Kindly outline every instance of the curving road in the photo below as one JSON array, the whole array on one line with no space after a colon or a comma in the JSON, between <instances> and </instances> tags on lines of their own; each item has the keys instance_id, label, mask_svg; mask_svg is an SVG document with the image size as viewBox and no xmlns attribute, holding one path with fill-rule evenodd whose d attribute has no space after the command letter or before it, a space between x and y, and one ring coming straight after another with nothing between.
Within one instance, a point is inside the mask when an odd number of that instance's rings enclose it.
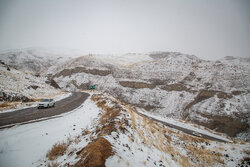
<instances>
[{"instance_id":1,"label":"curving road","mask_svg":"<svg viewBox=\"0 0 250 167\"><path fill-rule=\"evenodd\" d=\"M61 100L57 102L56 103L55 107L52 108L38 109L35 107L23 109L11 112L3 113L0 114L0 129L13 126L18 123L22 123L43 118L46 118L57 115L67 112L71 111L78 107L86 100L89 95L88 93L80 92L74 92L71 96Z\"/></svg>"},{"instance_id":2,"label":"curving road","mask_svg":"<svg viewBox=\"0 0 250 167\"><path fill-rule=\"evenodd\" d=\"M190 129L180 126L179 126L169 123L156 119L142 113L136 111L136 113L137 113L142 116L145 117L146 117L154 121L160 122L161 123L171 128L173 128L181 131L187 134L194 136L203 138L216 141L223 142L230 142L230 140L225 140L214 137L207 134L199 133Z\"/></svg>"}]
</instances>

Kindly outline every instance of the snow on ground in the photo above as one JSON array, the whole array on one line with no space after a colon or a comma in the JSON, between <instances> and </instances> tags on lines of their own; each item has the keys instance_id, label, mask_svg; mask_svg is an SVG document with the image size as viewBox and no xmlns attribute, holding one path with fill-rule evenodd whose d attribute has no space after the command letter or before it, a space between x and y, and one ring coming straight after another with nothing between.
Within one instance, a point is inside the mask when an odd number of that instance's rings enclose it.
<instances>
[{"instance_id":1,"label":"snow on ground","mask_svg":"<svg viewBox=\"0 0 250 167\"><path fill-rule=\"evenodd\" d=\"M69 113L63 114L62 117L40 122L18 126L11 128L0 130L0 166L7 167L15 167L17 166L22 167L37 166L40 162L37 160L42 160L45 156L48 151L53 145L59 141L65 140L69 137L79 134L82 130L91 125L91 122L97 117L98 113L98 109L94 103L88 98L81 106Z\"/></svg>"},{"instance_id":2,"label":"snow on ground","mask_svg":"<svg viewBox=\"0 0 250 167\"><path fill-rule=\"evenodd\" d=\"M36 77L33 75L29 73L23 72L10 67L10 71L8 71L6 67L4 65L0 64L0 92L10 93L14 93L23 95L31 99L34 99L39 98L43 96L49 96L61 93L62 91L51 86L47 84L46 83L47 78L45 77Z\"/></svg>"},{"instance_id":3,"label":"snow on ground","mask_svg":"<svg viewBox=\"0 0 250 167\"><path fill-rule=\"evenodd\" d=\"M184 122L181 122L180 120L168 117L165 117L151 113L145 111L145 110L138 108L137 107L137 111L142 114L155 119L173 125L187 129L191 130L200 134L204 134L215 138L229 142L233 142L232 141L225 137L220 135L215 134L205 129L204 126L202 129L202 126L199 126L199 128L193 124Z\"/></svg>"},{"instance_id":4,"label":"snow on ground","mask_svg":"<svg viewBox=\"0 0 250 167\"><path fill-rule=\"evenodd\" d=\"M119 166L123 167L132 166L137 167L148 166L152 167L163 166L235 166L241 163L243 159L249 156L250 147L249 143L223 143L209 140L189 135L143 116L137 113L135 108L119 101L107 94L101 94L95 91L91 91L91 96L81 106L69 113L63 114L62 117L40 122L18 126L12 128L0 130L0 166L18 166L22 167L37 166L48 166L48 164L62 166L66 166L73 165L79 162L82 166L89 161L95 160L96 156L102 156L103 152L99 152L97 144L91 149L92 145L101 138L106 139L111 145L114 154L109 157L104 164L108 167L115 167ZM67 147L63 154L50 159L46 155L55 143L62 143L63 140L67 143ZM162 119L171 123L194 129L196 128L179 121ZM87 152L84 149L88 147ZM150 114L149 116L155 116Z\"/></svg>"},{"instance_id":5,"label":"snow on ground","mask_svg":"<svg viewBox=\"0 0 250 167\"><path fill-rule=\"evenodd\" d=\"M150 54L136 53L128 53L126 54L118 54L100 55L92 55L95 57L107 63L109 63L121 66L129 66L134 64L141 63L148 61L152 61L153 59L148 55Z\"/></svg>"}]
</instances>

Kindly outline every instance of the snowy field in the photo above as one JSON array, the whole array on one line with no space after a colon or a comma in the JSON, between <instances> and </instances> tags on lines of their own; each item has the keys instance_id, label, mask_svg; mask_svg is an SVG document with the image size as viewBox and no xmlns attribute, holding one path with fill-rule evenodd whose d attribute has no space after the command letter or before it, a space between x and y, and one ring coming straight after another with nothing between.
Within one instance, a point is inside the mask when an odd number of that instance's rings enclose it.
<instances>
[{"instance_id":1,"label":"snowy field","mask_svg":"<svg viewBox=\"0 0 250 167\"><path fill-rule=\"evenodd\" d=\"M40 122L18 126L12 128L0 130L0 167L23 167L36 166L43 162L43 159L50 148L56 143L78 134L84 129L91 124L92 121L97 117L98 113L98 109L94 103L88 98L83 104L74 110L69 113L63 114L62 117Z\"/></svg>"}]
</instances>

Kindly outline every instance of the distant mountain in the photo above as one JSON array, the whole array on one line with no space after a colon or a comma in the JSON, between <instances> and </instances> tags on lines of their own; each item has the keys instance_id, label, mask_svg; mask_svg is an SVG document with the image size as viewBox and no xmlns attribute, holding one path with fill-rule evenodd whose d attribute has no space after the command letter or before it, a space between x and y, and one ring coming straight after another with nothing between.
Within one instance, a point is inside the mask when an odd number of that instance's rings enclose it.
<instances>
[{"instance_id":1,"label":"distant mountain","mask_svg":"<svg viewBox=\"0 0 250 167\"><path fill-rule=\"evenodd\" d=\"M66 61L71 59L72 57L76 57L81 55L78 51L78 53L73 51L42 48L27 48L29 49L11 50L0 53L0 60L1 60L15 68L19 70L26 71L26 72L39 73L54 65L60 64Z\"/></svg>"}]
</instances>

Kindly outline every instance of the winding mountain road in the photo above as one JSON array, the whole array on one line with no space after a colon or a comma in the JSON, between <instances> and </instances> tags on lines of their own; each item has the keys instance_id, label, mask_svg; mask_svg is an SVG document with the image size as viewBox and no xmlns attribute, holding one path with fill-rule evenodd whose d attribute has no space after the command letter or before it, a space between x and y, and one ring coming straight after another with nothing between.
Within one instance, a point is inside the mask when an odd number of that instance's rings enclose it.
<instances>
[{"instance_id":1,"label":"winding mountain road","mask_svg":"<svg viewBox=\"0 0 250 167\"><path fill-rule=\"evenodd\" d=\"M197 132L187 128L169 123L153 118L147 115L140 112L135 111L137 112L136 113L144 117L146 117L154 121L159 122L171 128L173 128L181 131L187 134L194 136L203 138L216 141L223 142L231 142L230 140L226 139L224 139L216 137L206 134Z\"/></svg>"},{"instance_id":2,"label":"winding mountain road","mask_svg":"<svg viewBox=\"0 0 250 167\"><path fill-rule=\"evenodd\" d=\"M48 118L57 115L67 112L71 111L78 107L86 100L89 95L88 93L80 92L73 92L71 96L61 100L57 102L56 103L55 107L52 108L38 109L35 107L23 109L11 112L3 113L0 114L0 129L13 126L16 124L25 124L25 122L31 121L36 122L43 118Z\"/></svg>"},{"instance_id":3,"label":"winding mountain road","mask_svg":"<svg viewBox=\"0 0 250 167\"><path fill-rule=\"evenodd\" d=\"M4 113L0 113L0 129L11 127L16 125L17 124L25 124L55 118L54 116L59 115L63 113L71 111L78 107L87 99L89 95L88 93L80 92L74 92L71 96L56 102L56 106L52 108L38 109L35 107L23 109L11 112ZM140 115L161 123L170 127L184 132L191 135L200 137L216 141L223 142L229 142L226 140L220 139L206 134L196 133L195 131L179 126L168 123L151 117L142 113L138 112L136 112Z\"/></svg>"}]
</instances>

